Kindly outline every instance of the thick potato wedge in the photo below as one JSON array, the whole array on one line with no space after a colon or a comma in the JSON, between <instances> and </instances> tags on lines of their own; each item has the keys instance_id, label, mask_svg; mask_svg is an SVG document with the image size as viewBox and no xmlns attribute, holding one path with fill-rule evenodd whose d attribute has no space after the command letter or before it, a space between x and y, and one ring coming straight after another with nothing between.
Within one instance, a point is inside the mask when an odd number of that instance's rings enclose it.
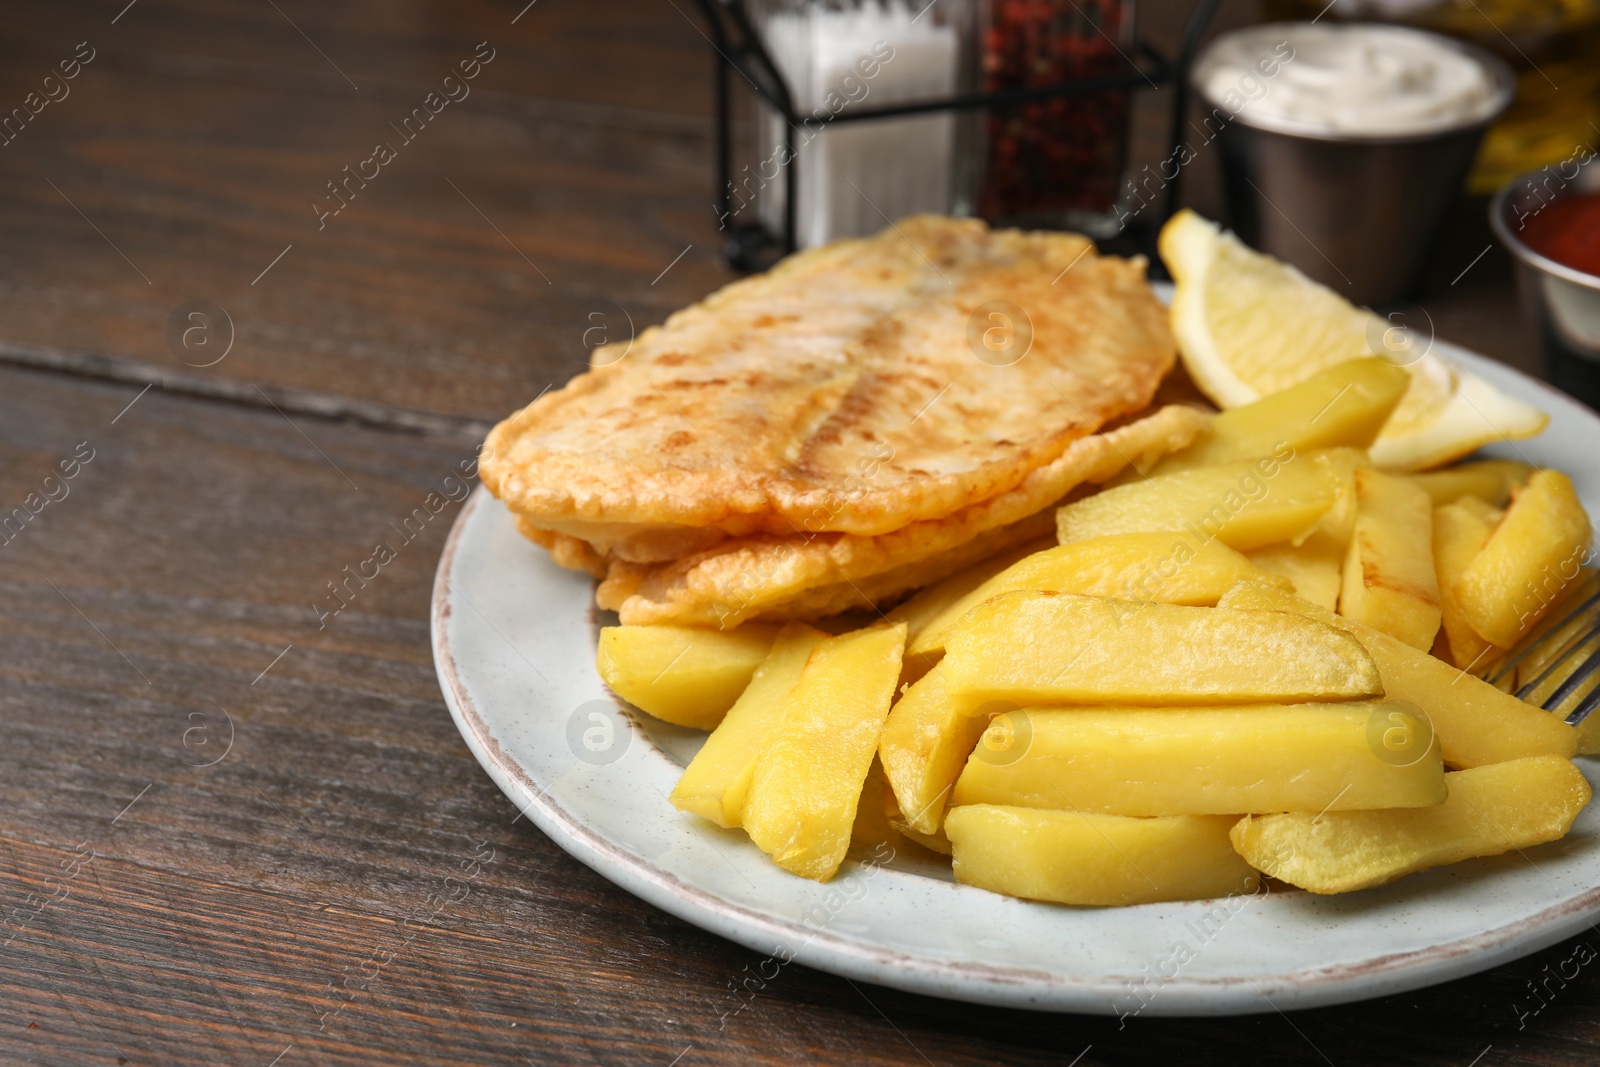
<instances>
[{"instance_id":1,"label":"thick potato wedge","mask_svg":"<svg viewBox=\"0 0 1600 1067\"><path fill-rule=\"evenodd\" d=\"M912 826L901 811L892 788L885 787L882 796L882 806L889 825L908 840L932 852L945 856L950 856L952 851L951 844L942 827L933 833L925 833Z\"/></svg>"},{"instance_id":2,"label":"thick potato wedge","mask_svg":"<svg viewBox=\"0 0 1600 1067\"><path fill-rule=\"evenodd\" d=\"M1317 818L1307 813L1270 814L1243 818L1232 830L1233 845L1252 866L1276 878L1321 895L1381 886L1411 873L1475 857L1495 855L1562 838L1592 794L1584 775L1568 760L1543 755L1446 774L1449 798L1437 807L1404 810L1334 811Z\"/></svg>"},{"instance_id":3,"label":"thick potato wedge","mask_svg":"<svg viewBox=\"0 0 1600 1067\"><path fill-rule=\"evenodd\" d=\"M905 622L908 629L908 649L915 647L918 638L932 622L946 613L950 606L964 599L975 589L1024 558L1054 547L1056 543L1053 539L1042 539L990 558L919 591L909 599L889 611L886 618L890 623Z\"/></svg>"},{"instance_id":4,"label":"thick potato wedge","mask_svg":"<svg viewBox=\"0 0 1600 1067\"><path fill-rule=\"evenodd\" d=\"M1500 651L1478 635L1465 618L1453 586L1489 540L1493 526L1474 509L1453 503L1435 508L1433 522L1433 551L1446 651L1450 663L1463 670L1492 662Z\"/></svg>"},{"instance_id":5,"label":"thick potato wedge","mask_svg":"<svg viewBox=\"0 0 1600 1067\"><path fill-rule=\"evenodd\" d=\"M1504 517L1505 513L1504 509L1491 504L1471 494L1460 497L1454 505L1463 508L1477 517L1489 527L1491 531L1497 527Z\"/></svg>"},{"instance_id":6,"label":"thick potato wedge","mask_svg":"<svg viewBox=\"0 0 1600 1067\"><path fill-rule=\"evenodd\" d=\"M1536 755L1573 756L1577 731L1557 718L1388 635L1359 624L1279 591L1243 582L1225 595L1220 604L1224 607L1292 612L1341 628L1361 642L1377 666L1387 700L1412 703L1427 715L1440 741L1445 762L1454 767L1474 767Z\"/></svg>"},{"instance_id":7,"label":"thick potato wedge","mask_svg":"<svg viewBox=\"0 0 1600 1067\"><path fill-rule=\"evenodd\" d=\"M1344 446L1365 449L1373 442L1410 385L1410 374L1384 360L1370 357L1351 360L1322 370L1296 385L1249 404L1223 411L1212 420L1210 432L1192 445L1162 460L1150 473L1160 474L1272 455L1285 443L1298 452Z\"/></svg>"},{"instance_id":8,"label":"thick potato wedge","mask_svg":"<svg viewBox=\"0 0 1600 1067\"><path fill-rule=\"evenodd\" d=\"M1280 453L1258 459L1181 471L1113 487L1063 506L1057 512L1057 533L1062 544L1118 534L1160 532L1189 532L1200 542L1216 539L1239 551L1305 536L1337 500L1329 469L1315 460L1316 453L1296 453L1286 445Z\"/></svg>"},{"instance_id":9,"label":"thick potato wedge","mask_svg":"<svg viewBox=\"0 0 1600 1067\"><path fill-rule=\"evenodd\" d=\"M1355 471L1357 518L1343 567L1339 613L1425 651L1431 648L1440 625L1441 613L1433 553L1431 497L1407 478L1368 469Z\"/></svg>"},{"instance_id":10,"label":"thick potato wedge","mask_svg":"<svg viewBox=\"0 0 1600 1067\"><path fill-rule=\"evenodd\" d=\"M1487 460L1466 463L1447 469L1410 475L1411 479L1427 490L1436 506L1453 503L1465 496L1470 496L1502 508L1509 502L1513 491L1526 483L1534 468L1522 462L1503 460Z\"/></svg>"},{"instance_id":11,"label":"thick potato wedge","mask_svg":"<svg viewBox=\"0 0 1600 1067\"><path fill-rule=\"evenodd\" d=\"M1279 612L1239 611L1123 601L1066 594L1012 592L998 596L970 612L950 636L942 670L950 693L977 703L1006 699L1018 705L1043 704L1213 705L1236 703L1361 699L1382 694L1377 668L1356 640L1334 628Z\"/></svg>"},{"instance_id":12,"label":"thick potato wedge","mask_svg":"<svg viewBox=\"0 0 1600 1067\"><path fill-rule=\"evenodd\" d=\"M940 829L948 801L948 794L990 718L980 710L982 706L953 698L947 690L941 669L937 667L907 689L893 706L885 722L879 745L879 757L906 823L921 834L934 834ZM1010 709L1010 704L992 706L997 710Z\"/></svg>"},{"instance_id":13,"label":"thick potato wedge","mask_svg":"<svg viewBox=\"0 0 1600 1067\"><path fill-rule=\"evenodd\" d=\"M1149 819L990 805L974 805L951 810L946 829L953 848L953 868L957 881L1011 896L1066 904L1111 906L1219 897L1256 891L1259 876L1233 848L1228 835L1235 819L1230 816L1181 816Z\"/></svg>"},{"instance_id":14,"label":"thick potato wedge","mask_svg":"<svg viewBox=\"0 0 1600 1067\"><path fill-rule=\"evenodd\" d=\"M788 696L796 685L812 651L829 635L802 623L790 623L779 632L766 659L757 668L749 684L685 770L668 799L681 810L704 817L726 828L739 826L741 813L761 747L782 716Z\"/></svg>"},{"instance_id":15,"label":"thick potato wedge","mask_svg":"<svg viewBox=\"0 0 1600 1067\"><path fill-rule=\"evenodd\" d=\"M1316 540L1302 546L1280 545L1253 550L1246 556L1260 570L1289 580L1294 594L1331 611L1336 607L1340 589L1344 551Z\"/></svg>"},{"instance_id":16,"label":"thick potato wedge","mask_svg":"<svg viewBox=\"0 0 1600 1067\"><path fill-rule=\"evenodd\" d=\"M1356 702L1334 705L1252 705L1224 708L1144 708L1025 709L996 716L980 740L955 786L953 805L996 804L1133 816L1205 815L1247 812L1318 811L1427 806L1445 801L1442 761L1428 725L1399 705Z\"/></svg>"},{"instance_id":17,"label":"thick potato wedge","mask_svg":"<svg viewBox=\"0 0 1600 1067\"><path fill-rule=\"evenodd\" d=\"M602 627L595 661L599 675L620 697L653 716L678 725L705 730L714 729L745 688L771 647L779 627L768 624L752 624L724 631L665 625Z\"/></svg>"},{"instance_id":18,"label":"thick potato wedge","mask_svg":"<svg viewBox=\"0 0 1600 1067\"><path fill-rule=\"evenodd\" d=\"M881 731L900 674L906 627L901 623L856 631L823 641L813 651L799 679L786 700L782 716L761 747L740 819L752 841L787 871L825 882L836 872L847 852L862 788L877 749Z\"/></svg>"},{"instance_id":19,"label":"thick potato wedge","mask_svg":"<svg viewBox=\"0 0 1600 1067\"><path fill-rule=\"evenodd\" d=\"M1057 546L1021 559L949 605L908 644L911 654L941 656L948 633L970 610L1002 593L1016 591L1051 591L1131 600L1210 606L1239 579L1286 585L1250 563L1245 557L1217 541L1201 542L1189 534L1150 533L1114 535Z\"/></svg>"},{"instance_id":20,"label":"thick potato wedge","mask_svg":"<svg viewBox=\"0 0 1600 1067\"><path fill-rule=\"evenodd\" d=\"M886 845L892 848L903 842L904 838L890 822L888 811L882 800L885 791L889 788L881 763L875 758L871 763L861 790L851 831L851 844L873 846Z\"/></svg>"},{"instance_id":21,"label":"thick potato wedge","mask_svg":"<svg viewBox=\"0 0 1600 1067\"><path fill-rule=\"evenodd\" d=\"M1534 471L1481 551L1454 585L1464 618L1481 637L1502 649L1513 646L1578 575L1591 543L1590 521L1567 475L1551 470Z\"/></svg>"},{"instance_id":22,"label":"thick potato wedge","mask_svg":"<svg viewBox=\"0 0 1600 1067\"><path fill-rule=\"evenodd\" d=\"M1314 459L1325 468L1334 490L1334 502L1303 541L1297 539L1296 543L1323 549L1336 550L1343 554L1352 539L1359 511L1359 496L1356 478L1357 471L1371 468L1371 461L1364 451L1348 448L1338 448L1315 453Z\"/></svg>"}]
</instances>

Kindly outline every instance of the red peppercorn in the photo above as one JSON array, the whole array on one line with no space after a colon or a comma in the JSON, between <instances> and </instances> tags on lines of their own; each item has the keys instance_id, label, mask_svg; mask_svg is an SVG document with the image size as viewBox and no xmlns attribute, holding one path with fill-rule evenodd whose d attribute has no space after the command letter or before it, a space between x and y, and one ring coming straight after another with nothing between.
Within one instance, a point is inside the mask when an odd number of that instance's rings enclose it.
<instances>
[{"instance_id":1,"label":"red peppercorn","mask_svg":"<svg viewBox=\"0 0 1600 1067\"><path fill-rule=\"evenodd\" d=\"M978 213L990 220L1074 211L1107 212L1114 206L1125 160L1129 101L1127 90L1109 90L991 109L987 119L988 145L984 182L978 197ZM985 49L982 61L986 92L1045 87L1066 81L1117 74L1126 64L1115 43L1122 35L1132 6L1116 0L999 0L991 8L991 23L983 36Z\"/></svg>"}]
</instances>

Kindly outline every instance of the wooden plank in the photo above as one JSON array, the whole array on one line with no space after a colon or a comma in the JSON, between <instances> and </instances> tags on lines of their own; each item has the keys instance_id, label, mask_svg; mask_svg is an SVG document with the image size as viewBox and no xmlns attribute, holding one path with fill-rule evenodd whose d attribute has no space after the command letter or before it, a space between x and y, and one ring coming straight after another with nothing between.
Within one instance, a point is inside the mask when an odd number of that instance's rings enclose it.
<instances>
[{"instance_id":1,"label":"wooden plank","mask_svg":"<svg viewBox=\"0 0 1600 1067\"><path fill-rule=\"evenodd\" d=\"M188 7L142 0L116 32L147 24L163 29L106 37L63 101L48 106L8 144L0 179L0 306L5 348L23 357L109 355L217 379L305 389L479 419L495 419L579 370L601 336L620 341L733 277L716 261L716 225L709 194L709 126L702 116L667 109L703 106L710 61L693 26L669 6L613 3L601 9L600 31L582 35L583 10L572 4L536 8L512 31L505 8L477 3L451 31L431 37L373 2L351 7L306 31L367 58L361 92L351 92L267 6L231 3L190 21ZM11 50L0 70L0 100L22 101L56 60L73 54L61 27ZM497 20L506 24L467 96L422 125L404 121ZM185 312L199 299L220 304L231 320L234 343L223 361L202 369L227 342L219 325L205 349L175 346ZM641 47L673 88L663 92L641 78ZM158 51L160 31L177 35L182 52ZM371 162L378 141L396 153L386 166ZM368 26L389 26L362 50ZM307 64L273 66L305 52Z\"/></svg>"},{"instance_id":2,"label":"wooden plank","mask_svg":"<svg viewBox=\"0 0 1600 1067\"><path fill-rule=\"evenodd\" d=\"M517 72L505 88L527 97L650 112L664 117L708 114L710 90L705 41L692 23L693 5L614 0L454 0L446 14L423 5L351 0L336 4L276 0L275 5L235 0L139 0L134 4L59 0L33 7L11 22L5 45L39 54L39 77L49 70L45 55L85 40L108 47L111 61L148 65L187 59L217 63L221 78L245 81L276 75L335 94L369 93L380 83L432 84L479 41L491 40ZM360 87L353 90L340 70Z\"/></svg>"}]
</instances>

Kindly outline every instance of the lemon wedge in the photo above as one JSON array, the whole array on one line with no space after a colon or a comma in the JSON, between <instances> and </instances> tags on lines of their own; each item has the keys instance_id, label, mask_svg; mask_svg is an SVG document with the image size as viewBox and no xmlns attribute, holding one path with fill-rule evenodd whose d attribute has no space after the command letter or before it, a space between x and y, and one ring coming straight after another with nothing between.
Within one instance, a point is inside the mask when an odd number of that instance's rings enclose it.
<instances>
[{"instance_id":1,"label":"lemon wedge","mask_svg":"<svg viewBox=\"0 0 1600 1067\"><path fill-rule=\"evenodd\" d=\"M1533 437L1546 427L1549 416L1427 350L1426 341L1349 302L1286 264L1248 248L1234 236L1189 210L1180 211L1164 226L1159 239L1159 252L1176 282L1170 320L1184 364L1198 387L1221 408L1237 407L1291 386L1332 364L1375 354L1407 369L1413 377L1406 394L1370 450L1374 464L1396 470L1423 470L1447 463L1493 441Z\"/></svg>"}]
</instances>

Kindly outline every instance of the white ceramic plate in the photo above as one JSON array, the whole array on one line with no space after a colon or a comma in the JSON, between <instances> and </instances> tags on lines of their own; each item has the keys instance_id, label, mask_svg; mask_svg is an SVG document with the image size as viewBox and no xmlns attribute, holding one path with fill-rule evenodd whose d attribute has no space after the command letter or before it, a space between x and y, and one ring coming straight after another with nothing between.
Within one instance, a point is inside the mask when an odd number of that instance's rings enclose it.
<instances>
[{"instance_id":1,"label":"white ceramic plate","mask_svg":"<svg viewBox=\"0 0 1600 1067\"><path fill-rule=\"evenodd\" d=\"M773 958L761 972L791 960L848 977L948 998L1029 1008L1106 1014L1197 1015L1298 1008L1383 996L1480 971L1574 935L1600 913L1600 810L1593 805L1563 842L1423 873L1381 889L1324 899L1296 891L1212 901L1082 910L1022 901L959 885L926 859L855 855L832 882L823 886L779 870L740 834L677 813L665 799L700 736L617 708L593 668L597 625L590 579L558 567L516 532L506 510L480 488L464 508L443 551L433 597L432 632L437 670L451 713L473 753L502 790L546 833L577 859L657 907ZM1539 439L1489 450L1570 472L1590 512L1600 514L1600 421L1576 402L1492 361L1440 343L1438 351L1551 413L1550 429ZM1595 763L1579 761L1594 781Z\"/></svg>"}]
</instances>

